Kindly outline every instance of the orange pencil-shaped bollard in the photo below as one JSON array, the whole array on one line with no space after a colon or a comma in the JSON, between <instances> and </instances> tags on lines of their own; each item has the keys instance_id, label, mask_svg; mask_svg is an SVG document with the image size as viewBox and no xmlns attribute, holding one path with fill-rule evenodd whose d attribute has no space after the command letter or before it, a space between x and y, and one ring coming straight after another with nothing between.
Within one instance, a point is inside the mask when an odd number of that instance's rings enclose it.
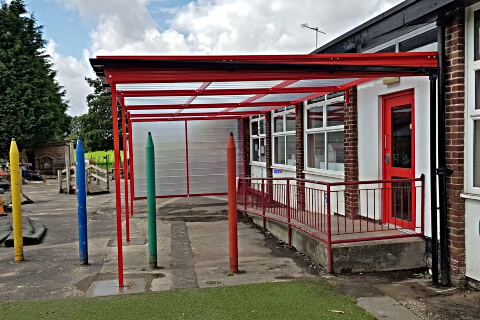
<instances>
[{"instance_id":1,"label":"orange pencil-shaped bollard","mask_svg":"<svg viewBox=\"0 0 480 320\"><path fill-rule=\"evenodd\" d=\"M230 271L232 273L238 273L238 250L237 227L237 208L236 185L236 153L235 144L233 136L231 132L227 146L228 193L228 206L229 228L229 249Z\"/></svg>"}]
</instances>

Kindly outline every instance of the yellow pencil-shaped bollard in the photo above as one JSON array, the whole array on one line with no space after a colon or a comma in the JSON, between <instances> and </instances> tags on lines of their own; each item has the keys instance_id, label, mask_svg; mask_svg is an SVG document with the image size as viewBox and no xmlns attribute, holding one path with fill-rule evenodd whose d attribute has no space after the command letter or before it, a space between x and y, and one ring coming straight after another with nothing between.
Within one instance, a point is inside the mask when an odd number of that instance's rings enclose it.
<instances>
[{"instance_id":1,"label":"yellow pencil-shaped bollard","mask_svg":"<svg viewBox=\"0 0 480 320\"><path fill-rule=\"evenodd\" d=\"M22 228L21 205L21 178L19 160L19 154L17 145L15 139L12 139L10 150L10 168L11 184L13 223L14 242L15 262L23 261L23 239Z\"/></svg>"}]
</instances>

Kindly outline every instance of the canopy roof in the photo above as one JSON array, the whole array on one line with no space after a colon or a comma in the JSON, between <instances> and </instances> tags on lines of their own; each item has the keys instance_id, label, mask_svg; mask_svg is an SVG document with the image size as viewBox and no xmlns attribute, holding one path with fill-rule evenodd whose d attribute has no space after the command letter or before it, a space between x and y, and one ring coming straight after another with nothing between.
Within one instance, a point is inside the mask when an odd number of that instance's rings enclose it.
<instances>
[{"instance_id":1,"label":"canopy roof","mask_svg":"<svg viewBox=\"0 0 480 320\"><path fill-rule=\"evenodd\" d=\"M100 56L90 60L93 69L106 85L112 87L112 93L127 112L132 121L155 121L241 118L270 111L285 106L294 104L333 92L343 91L352 86L381 77L427 75L438 73L437 52L411 52L406 53L333 54L223 56Z\"/></svg>"}]
</instances>

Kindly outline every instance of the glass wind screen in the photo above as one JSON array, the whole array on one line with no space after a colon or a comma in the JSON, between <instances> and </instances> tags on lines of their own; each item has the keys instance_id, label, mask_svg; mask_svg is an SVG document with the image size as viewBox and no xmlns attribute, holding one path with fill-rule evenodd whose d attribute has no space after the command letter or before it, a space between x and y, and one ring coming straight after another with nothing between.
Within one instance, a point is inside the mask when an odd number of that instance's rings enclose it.
<instances>
[{"instance_id":1,"label":"glass wind screen","mask_svg":"<svg viewBox=\"0 0 480 320\"><path fill-rule=\"evenodd\" d=\"M274 163L279 164L285 164L285 139L284 135L279 137L274 137L274 145L275 149L274 158Z\"/></svg>"},{"instance_id":2,"label":"glass wind screen","mask_svg":"<svg viewBox=\"0 0 480 320\"><path fill-rule=\"evenodd\" d=\"M319 106L307 110L307 127L308 129L315 128L322 128L323 126L323 106Z\"/></svg>"},{"instance_id":3,"label":"glass wind screen","mask_svg":"<svg viewBox=\"0 0 480 320\"><path fill-rule=\"evenodd\" d=\"M393 161L392 163L393 167L402 168L412 168L412 112L411 105L405 105L403 106L392 107L392 147Z\"/></svg>"},{"instance_id":4,"label":"glass wind screen","mask_svg":"<svg viewBox=\"0 0 480 320\"><path fill-rule=\"evenodd\" d=\"M335 171L344 171L344 131L338 132L331 132L327 133L327 169Z\"/></svg>"},{"instance_id":5,"label":"glass wind screen","mask_svg":"<svg viewBox=\"0 0 480 320\"><path fill-rule=\"evenodd\" d=\"M325 133L317 133L313 134L307 134L307 167L312 168L325 169Z\"/></svg>"}]
</instances>

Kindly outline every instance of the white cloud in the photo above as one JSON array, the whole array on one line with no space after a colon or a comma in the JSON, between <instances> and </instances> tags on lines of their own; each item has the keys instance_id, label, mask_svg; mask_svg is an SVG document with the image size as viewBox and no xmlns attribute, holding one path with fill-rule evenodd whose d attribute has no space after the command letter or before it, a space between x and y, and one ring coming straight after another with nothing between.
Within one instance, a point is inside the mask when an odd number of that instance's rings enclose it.
<instances>
[{"instance_id":1,"label":"white cloud","mask_svg":"<svg viewBox=\"0 0 480 320\"><path fill-rule=\"evenodd\" d=\"M54 64L53 69L57 71L57 80L66 90L66 98L69 102L70 107L67 113L74 116L80 115L87 112L87 107L85 101L86 96L93 91L84 80L85 76L91 77L95 76L88 62L84 60L79 60L71 56L64 56L56 52L56 47L57 45L54 40L50 40L46 48L46 52L52 57Z\"/></svg>"},{"instance_id":2,"label":"white cloud","mask_svg":"<svg viewBox=\"0 0 480 320\"><path fill-rule=\"evenodd\" d=\"M93 20L96 26L90 33L91 42L88 46L87 55L130 55L249 54L308 53L315 49L315 32L301 27L302 22L327 33L318 35L318 47L358 25L401 2L401 0L374 0L370 1L350 0L305 0L301 1L281 0L199 0L191 2L182 7L171 9L162 8L162 0L54 0L71 10L77 10L84 19ZM74 105L80 101L80 84L91 68L86 62L59 55L53 50L52 56L57 63L60 83L66 87L75 110L87 110ZM159 31L158 25L147 9L148 3L158 12L171 12L171 19L167 21L168 29Z\"/></svg>"}]
</instances>

